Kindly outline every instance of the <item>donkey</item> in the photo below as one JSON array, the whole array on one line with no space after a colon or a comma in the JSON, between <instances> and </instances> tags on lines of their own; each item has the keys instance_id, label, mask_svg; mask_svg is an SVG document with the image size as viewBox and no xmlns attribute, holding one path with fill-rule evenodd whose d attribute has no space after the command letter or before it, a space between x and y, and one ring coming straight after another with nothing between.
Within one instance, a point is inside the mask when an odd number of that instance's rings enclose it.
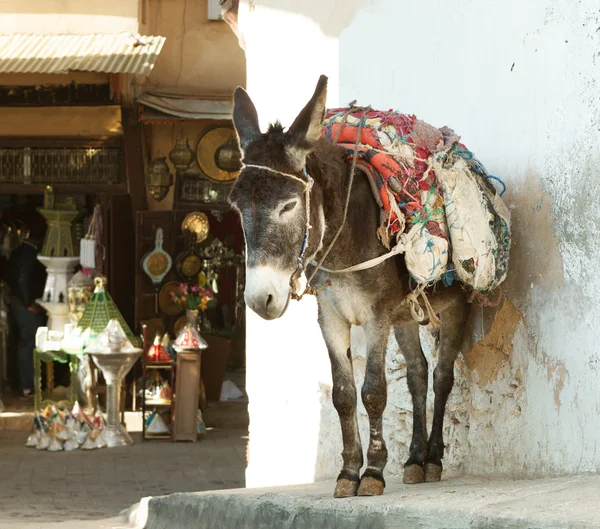
<instances>
[{"instance_id":1,"label":"donkey","mask_svg":"<svg viewBox=\"0 0 600 529\"><path fill-rule=\"evenodd\" d=\"M440 481L444 454L443 421L447 399L454 382L454 365L461 343L467 311L465 293L456 286L428 292L431 306L441 322L435 340L440 358L434 372L435 403L431 435L427 438L426 403L428 380L428 364L421 348L418 323L412 317L406 299L409 294L409 275L402 256L397 256L369 269L343 274L331 273L386 253L376 234L381 214L366 177L357 173L349 198L347 218L342 227L350 169L345 151L320 135L326 105L327 77L321 76L313 96L286 132L278 121L261 134L256 108L246 91L240 87L235 90L233 120L243 158L243 167L229 197L230 204L240 215L247 246L245 301L248 307L267 320L282 317L293 292L290 279L297 271L299 255L305 257L307 277L314 273L316 263L340 228L339 236L312 280L318 303L318 320L330 358L333 382L333 403L339 415L343 442L343 467L337 479L334 497L382 495L385 485L383 473L387 460L387 451L382 431L382 417L387 401L385 358L388 337L392 328L406 360L408 385L413 405L413 430L409 456L404 467L404 484ZM366 468L361 476L363 454L356 416L357 399L350 348L350 325L363 326L367 339L366 373L361 395L369 418L370 432Z\"/></svg>"}]
</instances>

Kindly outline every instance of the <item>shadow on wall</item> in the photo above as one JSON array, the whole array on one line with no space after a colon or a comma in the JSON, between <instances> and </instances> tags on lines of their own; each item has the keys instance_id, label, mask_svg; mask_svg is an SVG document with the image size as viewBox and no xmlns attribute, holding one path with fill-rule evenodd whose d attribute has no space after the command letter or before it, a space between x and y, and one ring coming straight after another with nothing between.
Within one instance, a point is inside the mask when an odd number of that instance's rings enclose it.
<instances>
[{"instance_id":1,"label":"shadow on wall","mask_svg":"<svg viewBox=\"0 0 600 529\"><path fill-rule=\"evenodd\" d=\"M497 307L471 306L462 349L455 366L455 384L447 405L444 426L445 453L444 476L449 477L465 474L485 475L496 474L517 478L562 474L558 467L527 463L532 455L525 450L507 449L521 442L525 448L530 440L527 436L528 404L542 388L532 387L527 395L528 370L541 371L547 385L542 390L551 393L556 412L561 410L561 399L569 374L563 362L550 359L546 353L539 350L532 329L538 325L536 321L527 321L518 306L524 306L533 282L552 289L563 283L562 259L552 232L551 199L529 175L528 194L509 193L506 203L513 205L513 246L511 252L511 270L504 286L504 298ZM388 402L384 417L384 434L389 454L386 476L400 476L409 451L412 429L412 403L406 382L406 366L400 349L392 333L389 340L386 363L386 375L388 383ZM315 481L335 478L342 465L342 442L338 416L332 404L330 385L321 384L321 411ZM369 438L368 417L359 396L365 373L366 341L362 328L352 328L352 353L358 400L359 428L365 456ZM431 426L434 396L432 375L437 359L428 330L422 327L421 332L424 353L429 364L428 431ZM540 255L547 256L547 264L540 274L526 274L526 270L536 270L536 261ZM541 236L533 238L525 236L532 229Z\"/></svg>"}]
</instances>

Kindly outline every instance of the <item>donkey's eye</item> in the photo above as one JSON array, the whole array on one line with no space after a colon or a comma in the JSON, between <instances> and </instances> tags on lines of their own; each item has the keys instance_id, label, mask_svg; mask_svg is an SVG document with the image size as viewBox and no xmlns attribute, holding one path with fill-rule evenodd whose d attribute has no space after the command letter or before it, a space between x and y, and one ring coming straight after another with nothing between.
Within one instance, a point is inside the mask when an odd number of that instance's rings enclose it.
<instances>
[{"instance_id":1,"label":"donkey's eye","mask_svg":"<svg viewBox=\"0 0 600 529\"><path fill-rule=\"evenodd\" d=\"M287 202L281 209L280 212L280 216L284 214L293 211L297 204L297 201Z\"/></svg>"}]
</instances>

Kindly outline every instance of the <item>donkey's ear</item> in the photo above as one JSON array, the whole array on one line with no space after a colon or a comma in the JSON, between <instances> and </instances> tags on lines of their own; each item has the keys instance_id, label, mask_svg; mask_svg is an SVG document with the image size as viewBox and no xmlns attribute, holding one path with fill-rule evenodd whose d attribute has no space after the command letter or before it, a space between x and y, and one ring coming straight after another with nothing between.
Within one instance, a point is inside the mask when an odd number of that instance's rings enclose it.
<instances>
[{"instance_id":1,"label":"donkey's ear","mask_svg":"<svg viewBox=\"0 0 600 529\"><path fill-rule=\"evenodd\" d=\"M238 137L240 148L244 151L250 143L259 137L261 133L256 109L247 92L242 87L237 87L234 94L233 123Z\"/></svg>"},{"instance_id":2,"label":"donkey's ear","mask_svg":"<svg viewBox=\"0 0 600 529\"><path fill-rule=\"evenodd\" d=\"M287 134L293 147L310 150L311 144L317 141L320 136L323 118L324 118L327 93L327 85L328 79L325 75L321 75L318 82L314 93L311 99L297 117L289 129Z\"/></svg>"}]
</instances>

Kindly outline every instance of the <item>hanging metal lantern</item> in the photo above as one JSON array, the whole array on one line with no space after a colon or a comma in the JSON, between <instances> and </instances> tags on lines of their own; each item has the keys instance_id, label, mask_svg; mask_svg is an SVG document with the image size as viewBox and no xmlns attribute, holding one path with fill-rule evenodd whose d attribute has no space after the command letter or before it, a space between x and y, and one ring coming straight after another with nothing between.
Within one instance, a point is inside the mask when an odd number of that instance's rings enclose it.
<instances>
[{"instance_id":1,"label":"hanging metal lantern","mask_svg":"<svg viewBox=\"0 0 600 529\"><path fill-rule=\"evenodd\" d=\"M155 200L160 201L164 199L168 192L170 187L173 183L173 179L168 167L165 157L160 157L153 160L147 170L146 179L146 186L150 194Z\"/></svg>"},{"instance_id":2,"label":"hanging metal lantern","mask_svg":"<svg viewBox=\"0 0 600 529\"><path fill-rule=\"evenodd\" d=\"M169 158L178 173L183 173L188 169L193 160L193 153L189 146L187 139L179 139L169 154Z\"/></svg>"},{"instance_id":3,"label":"hanging metal lantern","mask_svg":"<svg viewBox=\"0 0 600 529\"><path fill-rule=\"evenodd\" d=\"M237 144L234 138L231 138L219 147L215 153L215 162L217 166L224 171L231 173L241 170L241 153Z\"/></svg>"}]
</instances>

